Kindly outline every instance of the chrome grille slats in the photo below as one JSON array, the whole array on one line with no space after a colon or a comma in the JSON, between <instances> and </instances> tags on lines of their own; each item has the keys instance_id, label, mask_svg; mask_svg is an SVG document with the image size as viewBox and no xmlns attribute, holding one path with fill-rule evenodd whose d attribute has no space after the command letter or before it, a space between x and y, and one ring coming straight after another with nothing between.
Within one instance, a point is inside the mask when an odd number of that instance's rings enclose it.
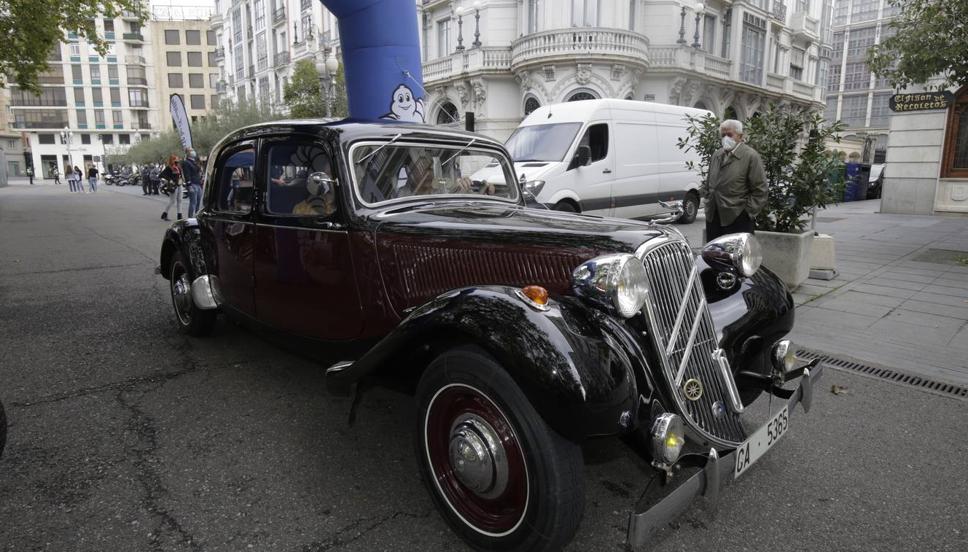
<instances>
[{"instance_id":1,"label":"chrome grille slats","mask_svg":"<svg viewBox=\"0 0 968 552\"><path fill-rule=\"evenodd\" d=\"M690 274L694 268L693 255L687 243L672 237L643 245L638 252L649 280L650 295L644 310L649 320L650 332L671 391L691 423L719 444L734 445L747 438L738 415L727 407L730 403L725 384L712 356L718 345L715 330L708 307L705 303L701 279L697 277L690 282ZM697 401L686 400L675 378L686 350L693 326L696 332L682 377L682 382L695 378L703 384L704 392ZM684 302L686 306L675 340L670 342L678 313ZM718 400L726 407L725 414L718 418L713 415L713 404Z\"/></svg>"}]
</instances>

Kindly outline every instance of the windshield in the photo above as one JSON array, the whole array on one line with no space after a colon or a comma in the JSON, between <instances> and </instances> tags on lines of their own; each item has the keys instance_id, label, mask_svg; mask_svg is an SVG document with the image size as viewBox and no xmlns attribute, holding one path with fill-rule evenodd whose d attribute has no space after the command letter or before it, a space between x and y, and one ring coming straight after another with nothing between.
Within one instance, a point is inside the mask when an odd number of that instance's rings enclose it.
<instances>
[{"instance_id":1,"label":"windshield","mask_svg":"<svg viewBox=\"0 0 968 552\"><path fill-rule=\"evenodd\" d=\"M353 169L357 194L368 205L409 197L434 197L486 196L517 201L518 196L517 184L511 176L513 172L502 155L465 146L408 145L383 142L356 146L352 152Z\"/></svg>"},{"instance_id":2,"label":"windshield","mask_svg":"<svg viewBox=\"0 0 968 552\"><path fill-rule=\"evenodd\" d=\"M520 127L515 131L505 144L514 162L537 161L562 161L567 153L582 123L561 123Z\"/></svg>"}]
</instances>

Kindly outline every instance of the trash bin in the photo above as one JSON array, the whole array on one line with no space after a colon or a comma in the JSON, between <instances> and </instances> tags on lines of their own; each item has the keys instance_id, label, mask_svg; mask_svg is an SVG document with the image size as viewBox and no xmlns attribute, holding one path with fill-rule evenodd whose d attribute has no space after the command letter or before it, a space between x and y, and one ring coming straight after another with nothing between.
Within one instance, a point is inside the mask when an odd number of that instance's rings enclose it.
<instances>
[{"instance_id":1,"label":"trash bin","mask_svg":"<svg viewBox=\"0 0 968 552\"><path fill-rule=\"evenodd\" d=\"M847 163L845 166L845 178L844 201L852 201L865 200L867 195L868 181L870 173L870 165L857 163Z\"/></svg>"}]
</instances>

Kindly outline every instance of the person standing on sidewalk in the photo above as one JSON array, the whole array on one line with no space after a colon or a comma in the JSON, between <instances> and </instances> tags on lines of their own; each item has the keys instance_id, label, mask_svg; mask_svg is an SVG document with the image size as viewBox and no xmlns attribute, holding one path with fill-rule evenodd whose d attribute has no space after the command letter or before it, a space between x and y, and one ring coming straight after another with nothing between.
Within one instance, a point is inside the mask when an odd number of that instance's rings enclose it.
<instances>
[{"instance_id":1,"label":"person standing on sidewalk","mask_svg":"<svg viewBox=\"0 0 968 552\"><path fill-rule=\"evenodd\" d=\"M188 191L189 206L188 209L188 218L193 218L199 208L202 194L201 179L201 169L198 162L197 153L193 150L189 150L187 156L181 163L182 176Z\"/></svg>"},{"instance_id":2,"label":"person standing on sidewalk","mask_svg":"<svg viewBox=\"0 0 968 552\"><path fill-rule=\"evenodd\" d=\"M706 231L707 242L726 234L744 232L753 233L755 229L754 220L767 203L768 191L763 164L759 154L743 141L743 126L740 121L729 119L721 123L720 130L723 147L717 150L711 158L707 179L700 188L700 196L705 199Z\"/></svg>"},{"instance_id":3,"label":"person standing on sidewalk","mask_svg":"<svg viewBox=\"0 0 968 552\"><path fill-rule=\"evenodd\" d=\"M84 174L78 166L74 166L73 169L77 191L81 193L86 193L84 189L83 184Z\"/></svg>"},{"instance_id":4,"label":"person standing on sidewalk","mask_svg":"<svg viewBox=\"0 0 968 552\"><path fill-rule=\"evenodd\" d=\"M177 220L182 219L182 213L181 204L183 192L181 170L178 159L176 155L171 155L168 160L167 165L160 174L159 178L167 182L164 189L169 195L169 202L165 209L161 215L161 220L169 220L168 214L173 204L176 205Z\"/></svg>"},{"instance_id":5,"label":"person standing on sidewalk","mask_svg":"<svg viewBox=\"0 0 968 552\"><path fill-rule=\"evenodd\" d=\"M88 172L87 174L90 190L92 192L96 192L97 188L97 183L98 171L92 163L88 168Z\"/></svg>"},{"instance_id":6,"label":"person standing on sidewalk","mask_svg":"<svg viewBox=\"0 0 968 552\"><path fill-rule=\"evenodd\" d=\"M69 164L65 166L65 179L67 180L70 192L77 192L77 183L76 176L72 168Z\"/></svg>"}]
</instances>

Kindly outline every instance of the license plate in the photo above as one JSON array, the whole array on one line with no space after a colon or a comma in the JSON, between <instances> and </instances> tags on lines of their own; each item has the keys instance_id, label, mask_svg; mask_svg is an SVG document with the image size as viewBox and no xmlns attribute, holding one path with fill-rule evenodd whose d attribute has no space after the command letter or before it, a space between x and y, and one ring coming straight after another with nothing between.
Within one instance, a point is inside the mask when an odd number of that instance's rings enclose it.
<instances>
[{"instance_id":1,"label":"license plate","mask_svg":"<svg viewBox=\"0 0 968 552\"><path fill-rule=\"evenodd\" d=\"M734 478L738 478L743 473L776 443L789 428L788 406L784 406L777 414L772 417L768 423L761 427L746 441L737 448L734 472Z\"/></svg>"}]
</instances>

